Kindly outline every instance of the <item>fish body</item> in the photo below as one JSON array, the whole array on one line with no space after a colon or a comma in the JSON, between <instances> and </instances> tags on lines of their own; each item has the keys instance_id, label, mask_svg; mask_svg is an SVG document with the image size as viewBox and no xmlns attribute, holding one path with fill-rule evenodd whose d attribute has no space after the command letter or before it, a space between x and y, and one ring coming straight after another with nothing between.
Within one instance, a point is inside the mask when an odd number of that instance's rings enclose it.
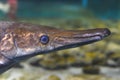
<instances>
[{"instance_id":1,"label":"fish body","mask_svg":"<svg viewBox=\"0 0 120 80\"><path fill-rule=\"evenodd\" d=\"M30 23L16 22L3 21L1 22L0 23L0 73L2 73L9 69L10 68L15 64L21 61L29 58L39 54L43 54L54 51L63 50L69 48L71 48L80 46L92 43L98 41L99 41L106 37L110 35L110 31L106 28L102 28L83 30L63 30L54 28L47 26L31 24Z\"/></svg>"}]
</instances>

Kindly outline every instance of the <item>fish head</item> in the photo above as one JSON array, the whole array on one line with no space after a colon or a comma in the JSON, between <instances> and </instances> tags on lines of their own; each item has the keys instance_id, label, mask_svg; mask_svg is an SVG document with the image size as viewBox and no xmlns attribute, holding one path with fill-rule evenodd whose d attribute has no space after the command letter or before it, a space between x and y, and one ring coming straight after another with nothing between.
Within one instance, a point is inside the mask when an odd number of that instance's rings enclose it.
<instances>
[{"instance_id":1,"label":"fish head","mask_svg":"<svg viewBox=\"0 0 120 80\"><path fill-rule=\"evenodd\" d=\"M54 28L47 27L37 28L36 29L34 28L30 30L27 29L27 31L21 31L26 33L25 36L20 37L20 38L18 37L16 41L16 45L18 52L17 50L17 54L16 58L18 55L18 57L22 56L23 57L30 56L30 57L35 55L48 53L49 52L55 51L62 50L70 48L72 48L85 45L88 44L99 41L106 37L110 35L110 30L109 30L106 28L89 29L87 30L62 30Z\"/></svg>"}]
</instances>

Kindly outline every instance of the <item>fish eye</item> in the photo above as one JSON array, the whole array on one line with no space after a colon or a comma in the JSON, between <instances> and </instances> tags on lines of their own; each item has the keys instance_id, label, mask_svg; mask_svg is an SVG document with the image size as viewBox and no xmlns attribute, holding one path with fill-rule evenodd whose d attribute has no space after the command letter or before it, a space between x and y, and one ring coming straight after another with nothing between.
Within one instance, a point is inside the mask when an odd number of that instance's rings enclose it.
<instances>
[{"instance_id":1,"label":"fish eye","mask_svg":"<svg viewBox=\"0 0 120 80\"><path fill-rule=\"evenodd\" d=\"M46 35L42 35L40 38L40 42L43 44L47 44L49 41L49 37Z\"/></svg>"}]
</instances>

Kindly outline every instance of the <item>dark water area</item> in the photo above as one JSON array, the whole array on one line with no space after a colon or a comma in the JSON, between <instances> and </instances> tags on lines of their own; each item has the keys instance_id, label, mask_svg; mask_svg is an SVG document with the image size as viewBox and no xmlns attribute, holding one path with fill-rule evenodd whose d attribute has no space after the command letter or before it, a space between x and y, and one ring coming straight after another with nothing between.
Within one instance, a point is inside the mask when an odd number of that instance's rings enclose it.
<instances>
[{"instance_id":1,"label":"dark water area","mask_svg":"<svg viewBox=\"0 0 120 80\"><path fill-rule=\"evenodd\" d=\"M91 13L96 17L102 19L119 19L120 17L120 0L18 0L18 5L17 16L19 16L21 18L71 18L80 17L81 15L81 11L84 10L91 12L89 13L85 13L89 15ZM0 0L1 2L5 2L7 0ZM1 16L3 16L3 14L4 13L0 12Z\"/></svg>"},{"instance_id":2,"label":"dark water area","mask_svg":"<svg viewBox=\"0 0 120 80\"><path fill-rule=\"evenodd\" d=\"M79 14L75 15L74 14L71 16L75 17L73 16L77 17L81 16L80 13L81 9L85 9L91 11L95 16L96 17L103 19L119 19L120 17L120 0L90 0L92 1L86 0L49 0L51 1L47 0L20 0L19 3L18 16L25 17L31 17L36 18L41 17L39 18L44 17L70 17L70 15L68 14L75 13L75 14L78 13L80 14L78 15ZM70 13L65 13L68 11Z\"/></svg>"}]
</instances>

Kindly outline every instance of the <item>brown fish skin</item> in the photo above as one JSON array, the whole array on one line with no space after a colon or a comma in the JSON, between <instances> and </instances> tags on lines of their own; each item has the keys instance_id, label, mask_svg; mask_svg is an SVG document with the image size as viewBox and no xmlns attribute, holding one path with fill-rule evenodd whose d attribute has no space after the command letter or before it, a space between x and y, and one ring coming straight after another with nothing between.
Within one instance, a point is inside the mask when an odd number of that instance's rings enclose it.
<instances>
[{"instance_id":1,"label":"brown fish skin","mask_svg":"<svg viewBox=\"0 0 120 80\"><path fill-rule=\"evenodd\" d=\"M3 21L1 22L0 23L0 73L2 73L6 71L6 70L10 68L15 64L21 61L22 60L26 59L39 54L43 54L54 51L68 49L66 48L71 48L80 46L88 44L101 40L106 37L110 35L110 31L106 28L89 29L87 30L64 30L53 28L47 26L37 25L27 23L19 22L15 22ZM48 39L46 43L43 43L40 38L43 36L43 35L48 37L47 38ZM46 40L46 38L45 36L45 38L42 40Z\"/></svg>"}]
</instances>

